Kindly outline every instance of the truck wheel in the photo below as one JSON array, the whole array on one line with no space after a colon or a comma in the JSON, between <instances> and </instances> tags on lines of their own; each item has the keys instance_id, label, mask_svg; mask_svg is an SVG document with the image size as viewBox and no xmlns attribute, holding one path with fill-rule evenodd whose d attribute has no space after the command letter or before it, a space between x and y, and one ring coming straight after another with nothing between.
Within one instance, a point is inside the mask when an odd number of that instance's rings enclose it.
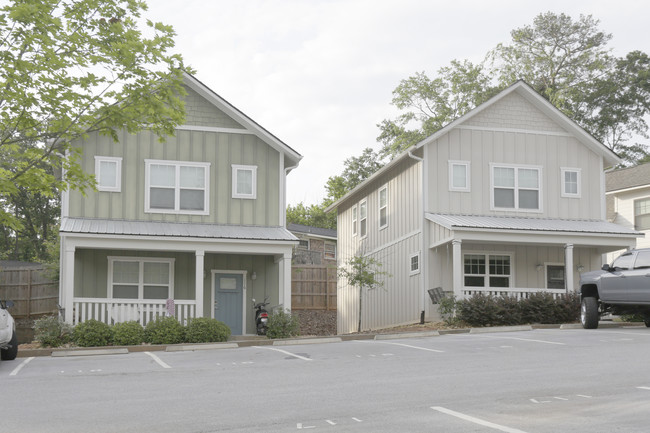
<instances>
[{"instance_id":1,"label":"truck wheel","mask_svg":"<svg viewBox=\"0 0 650 433\"><path fill-rule=\"evenodd\" d=\"M17 357L18 347L18 342L16 332L15 334L15 330L9 343L10 347L0 350L0 360L13 360Z\"/></svg>"},{"instance_id":2,"label":"truck wheel","mask_svg":"<svg viewBox=\"0 0 650 433\"><path fill-rule=\"evenodd\" d=\"M581 312L580 316L582 325L584 329L595 329L598 327L599 317L598 306L598 302L596 298L592 297L586 297L582 299L581 306Z\"/></svg>"}]
</instances>

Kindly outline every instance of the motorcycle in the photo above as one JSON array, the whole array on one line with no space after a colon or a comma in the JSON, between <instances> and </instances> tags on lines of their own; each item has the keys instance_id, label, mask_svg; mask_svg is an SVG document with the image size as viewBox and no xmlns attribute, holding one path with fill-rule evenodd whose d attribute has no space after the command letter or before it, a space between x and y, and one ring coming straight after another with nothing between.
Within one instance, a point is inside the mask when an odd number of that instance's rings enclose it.
<instances>
[{"instance_id":1,"label":"motorcycle","mask_svg":"<svg viewBox=\"0 0 650 433\"><path fill-rule=\"evenodd\" d=\"M257 335L266 335L267 330L268 318L268 313L264 307L270 304L268 303L269 297L266 297L263 302L255 304L255 299L252 299L255 311L255 320L257 332Z\"/></svg>"}]
</instances>

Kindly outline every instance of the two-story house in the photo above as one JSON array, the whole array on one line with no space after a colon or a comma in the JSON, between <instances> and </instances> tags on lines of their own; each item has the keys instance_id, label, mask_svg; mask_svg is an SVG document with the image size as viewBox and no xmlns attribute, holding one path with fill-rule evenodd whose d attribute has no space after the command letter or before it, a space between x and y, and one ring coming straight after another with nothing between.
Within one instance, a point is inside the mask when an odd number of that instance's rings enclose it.
<instances>
[{"instance_id":1,"label":"two-story house","mask_svg":"<svg viewBox=\"0 0 650 433\"><path fill-rule=\"evenodd\" d=\"M575 290L579 272L601 268L603 253L633 246L640 233L605 221L605 168L620 163L619 158L521 80L401 154L330 207L338 212L338 262L341 267L353 256L366 255L379 260L386 275L383 289L369 290L363 298L362 329L373 329L418 321L423 316L434 321L439 315L428 290L439 288L460 298L476 293L509 294L520 297L537 290L560 294ZM359 289L340 279L338 285L338 333L355 332L358 321Z\"/></svg>"},{"instance_id":2,"label":"two-story house","mask_svg":"<svg viewBox=\"0 0 650 433\"><path fill-rule=\"evenodd\" d=\"M173 314L182 322L191 317L213 317L225 322L235 334L255 333L252 299L270 297L271 305L291 309L291 252L298 240L285 229L286 175L298 165L302 156L192 76L184 74L186 121L162 144L150 130L132 134L122 132L117 142L94 133L77 145L83 150L82 169L96 176L98 191L66 191L62 198L60 290L60 300L66 322L75 324L92 318L108 323L137 319L144 324L162 314Z\"/></svg>"},{"instance_id":3,"label":"two-story house","mask_svg":"<svg viewBox=\"0 0 650 433\"><path fill-rule=\"evenodd\" d=\"M292 234L298 238L298 244L294 249L293 264L302 265L331 265L336 266L336 248L337 234L336 229L329 229L293 223L288 223L287 228Z\"/></svg>"}]
</instances>

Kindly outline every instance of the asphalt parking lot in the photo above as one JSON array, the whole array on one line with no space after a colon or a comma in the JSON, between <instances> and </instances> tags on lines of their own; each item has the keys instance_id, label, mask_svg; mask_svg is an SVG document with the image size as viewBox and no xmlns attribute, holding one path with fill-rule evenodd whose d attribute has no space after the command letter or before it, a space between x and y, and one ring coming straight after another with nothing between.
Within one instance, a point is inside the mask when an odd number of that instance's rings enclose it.
<instances>
[{"instance_id":1,"label":"asphalt parking lot","mask_svg":"<svg viewBox=\"0 0 650 433\"><path fill-rule=\"evenodd\" d=\"M97 356L39 357L0 363L0 401L3 431L22 432L115 432L140 430L165 432L262 431L281 432L307 429L330 432L432 431L437 432L613 432L646 432L650 405L650 328L637 327L592 330L560 329L453 335L383 340L358 340L335 343L270 346L176 352L146 352Z\"/></svg>"}]
</instances>

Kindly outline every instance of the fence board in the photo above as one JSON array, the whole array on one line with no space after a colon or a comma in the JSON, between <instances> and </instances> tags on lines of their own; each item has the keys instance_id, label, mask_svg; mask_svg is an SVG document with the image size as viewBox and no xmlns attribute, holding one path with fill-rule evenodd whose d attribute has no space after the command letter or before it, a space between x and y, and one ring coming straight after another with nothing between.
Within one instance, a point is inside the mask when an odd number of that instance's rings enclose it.
<instances>
[{"instance_id":1,"label":"fence board","mask_svg":"<svg viewBox=\"0 0 650 433\"><path fill-rule=\"evenodd\" d=\"M14 306L11 310L11 313L14 318L28 318L41 315L54 313L58 311L57 307L59 294L58 283L52 279L50 275L51 271L44 267L31 267L27 268L7 269L0 270L0 299L14 301Z\"/></svg>"},{"instance_id":2,"label":"fence board","mask_svg":"<svg viewBox=\"0 0 650 433\"><path fill-rule=\"evenodd\" d=\"M292 267L292 310L336 310L337 276L337 270L335 266L319 265L298 265L294 264Z\"/></svg>"}]
</instances>

